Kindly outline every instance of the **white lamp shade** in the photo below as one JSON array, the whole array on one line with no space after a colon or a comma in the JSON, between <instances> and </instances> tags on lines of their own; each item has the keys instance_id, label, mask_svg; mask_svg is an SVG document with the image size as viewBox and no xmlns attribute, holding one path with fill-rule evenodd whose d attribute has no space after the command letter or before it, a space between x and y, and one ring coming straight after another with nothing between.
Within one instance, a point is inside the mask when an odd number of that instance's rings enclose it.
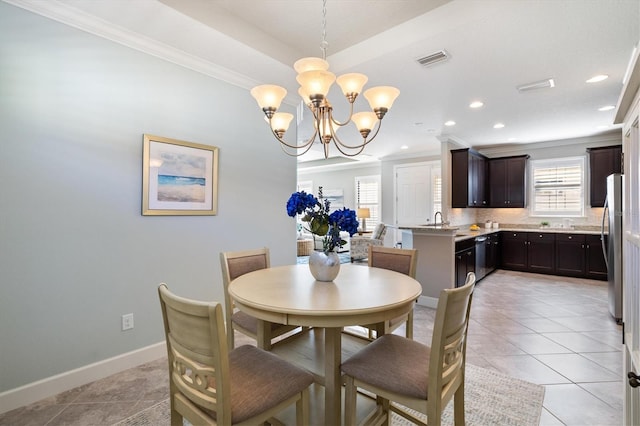
<instances>
[{"instance_id":1,"label":"white lamp shade","mask_svg":"<svg viewBox=\"0 0 640 426\"><path fill-rule=\"evenodd\" d=\"M325 71L329 69L329 63L325 60L315 57L307 57L300 59L294 63L294 68L297 73L302 73L308 71L312 71L316 70Z\"/></svg>"},{"instance_id":2,"label":"white lamp shade","mask_svg":"<svg viewBox=\"0 0 640 426\"><path fill-rule=\"evenodd\" d=\"M357 217L362 218L370 218L370 209L368 208L358 208L357 211Z\"/></svg>"},{"instance_id":3,"label":"white lamp shade","mask_svg":"<svg viewBox=\"0 0 640 426\"><path fill-rule=\"evenodd\" d=\"M271 120L271 126L274 131L281 131L285 132L288 128L293 118L293 115L289 113L283 113L279 112L274 114Z\"/></svg>"},{"instance_id":4,"label":"white lamp shade","mask_svg":"<svg viewBox=\"0 0 640 426\"><path fill-rule=\"evenodd\" d=\"M282 87L274 85L260 85L251 89L250 93L256 100L260 108L264 109L266 108L270 108L277 110L287 93L286 89Z\"/></svg>"},{"instance_id":5,"label":"white lamp shade","mask_svg":"<svg viewBox=\"0 0 640 426\"><path fill-rule=\"evenodd\" d=\"M370 112L360 112L356 113L352 116L352 120L357 127L358 131L367 130L372 130L377 122L378 118L374 112L368 111Z\"/></svg>"},{"instance_id":6,"label":"white lamp shade","mask_svg":"<svg viewBox=\"0 0 640 426\"><path fill-rule=\"evenodd\" d=\"M397 88L389 86L376 86L378 87L371 88L364 92L365 97L369 103L372 110L383 108L390 109L395 99L399 96L400 92Z\"/></svg>"},{"instance_id":7,"label":"white lamp shade","mask_svg":"<svg viewBox=\"0 0 640 426\"><path fill-rule=\"evenodd\" d=\"M325 97L336 78L334 73L326 71L308 71L298 74L297 79L298 83L302 86L302 90L309 95L321 95Z\"/></svg>"},{"instance_id":8,"label":"white lamp shade","mask_svg":"<svg viewBox=\"0 0 640 426\"><path fill-rule=\"evenodd\" d=\"M363 87L366 83L368 81L368 77L366 75L358 73L350 73L339 76L336 81L339 86L341 87L343 94L355 93L357 94L361 93Z\"/></svg>"}]
</instances>

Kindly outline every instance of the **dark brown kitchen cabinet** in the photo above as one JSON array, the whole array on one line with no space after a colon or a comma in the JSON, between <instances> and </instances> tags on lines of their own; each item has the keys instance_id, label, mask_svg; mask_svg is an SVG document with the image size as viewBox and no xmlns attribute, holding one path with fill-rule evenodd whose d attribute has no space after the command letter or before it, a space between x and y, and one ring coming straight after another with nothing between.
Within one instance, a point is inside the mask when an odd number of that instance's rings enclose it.
<instances>
[{"instance_id":1,"label":"dark brown kitchen cabinet","mask_svg":"<svg viewBox=\"0 0 640 426\"><path fill-rule=\"evenodd\" d=\"M579 234L556 234L556 271L558 275L579 277L583 277L586 271L585 266L586 262L585 253L585 235Z\"/></svg>"},{"instance_id":2,"label":"dark brown kitchen cabinet","mask_svg":"<svg viewBox=\"0 0 640 426\"><path fill-rule=\"evenodd\" d=\"M501 266L506 269L551 274L555 272L555 234L549 233L514 232L506 231L502 233L501 241L502 247L501 253L502 257Z\"/></svg>"},{"instance_id":3,"label":"dark brown kitchen cabinet","mask_svg":"<svg viewBox=\"0 0 640 426\"><path fill-rule=\"evenodd\" d=\"M468 272L475 272L475 264L476 260L475 251L475 243L474 239L468 239L456 243L455 247L455 287L462 287L465 283L466 277Z\"/></svg>"},{"instance_id":4,"label":"dark brown kitchen cabinet","mask_svg":"<svg viewBox=\"0 0 640 426\"><path fill-rule=\"evenodd\" d=\"M487 236L486 245L486 273L488 274L492 272L499 266L500 262L500 239L498 233L494 233Z\"/></svg>"},{"instance_id":5,"label":"dark brown kitchen cabinet","mask_svg":"<svg viewBox=\"0 0 640 426\"><path fill-rule=\"evenodd\" d=\"M603 280L607 281L607 268L602 248L602 241L600 235L590 235L586 235L585 242L585 260L586 258L585 267L586 271L585 276L588 278ZM605 245L607 241L607 237L605 234Z\"/></svg>"},{"instance_id":6,"label":"dark brown kitchen cabinet","mask_svg":"<svg viewBox=\"0 0 640 426\"><path fill-rule=\"evenodd\" d=\"M488 160L488 178L489 206L500 208L524 208L526 201L526 188L525 183L526 167L528 156L517 156L513 157L496 158Z\"/></svg>"},{"instance_id":7,"label":"dark brown kitchen cabinet","mask_svg":"<svg viewBox=\"0 0 640 426\"><path fill-rule=\"evenodd\" d=\"M452 207L456 208L473 207L488 207L487 188L487 158L476 152L470 149L451 150L451 187Z\"/></svg>"},{"instance_id":8,"label":"dark brown kitchen cabinet","mask_svg":"<svg viewBox=\"0 0 640 426\"><path fill-rule=\"evenodd\" d=\"M603 280L607 280L607 270L602 249L600 235L594 234L579 234L557 233L555 236L555 274L559 275Z\"/></svg>"},{"instance_id":9,"label":"dark brown kitchen cabinet","mask_svg":"<svg viewBox=\"0 0 640 426\"><path fill-rule=\"evenodd\" d=\"M555 272L555 233L537 233L528 233L527 250L527 271L532 272L550 274Z\"/></svg>"},{"instance_id":10,"label":"dark brown kitchen cabinet","mask_svg":"<svg viewBox=\"0 0 640 426\"><path fill-rule=\"evenodd\" d=\"M515 232L505 231L501 233L501 266L506 269L523 271L527 270L527 232Z\"/></svg>"},{"instance_id":11,"label":"dark brown kitchen cabinet","mask_svg":"<svg viewBox=\"0 0 640 426\"><path fill-rule=\"evenodd\" d=\"M619 144L615 146L601 147L588 149L590 168L590 203L591 207L603 207L606 194L606 177L613 173L622 173L622 148Z\"/></svg>"}]
</instances>

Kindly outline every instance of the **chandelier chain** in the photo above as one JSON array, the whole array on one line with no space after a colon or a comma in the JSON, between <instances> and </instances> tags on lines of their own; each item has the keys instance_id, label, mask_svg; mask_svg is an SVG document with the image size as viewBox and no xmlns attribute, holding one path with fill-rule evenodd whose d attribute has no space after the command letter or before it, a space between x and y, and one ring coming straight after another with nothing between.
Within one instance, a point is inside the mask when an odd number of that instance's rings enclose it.
<instances>
[{"instance_id":1,"label":"chandelier chain","mask_svg":"<svg viewBox=\"0 0 640 426\"><path fill-rule=\"evenodd\" d=\"M326 40L326 4L327 0L323 0L323 7L322 11L323 15L322 22L322 39L321 43L322 57L323 60L326 60L326 51L328 46L328 42Z\"/></svg>"}]
</instances>

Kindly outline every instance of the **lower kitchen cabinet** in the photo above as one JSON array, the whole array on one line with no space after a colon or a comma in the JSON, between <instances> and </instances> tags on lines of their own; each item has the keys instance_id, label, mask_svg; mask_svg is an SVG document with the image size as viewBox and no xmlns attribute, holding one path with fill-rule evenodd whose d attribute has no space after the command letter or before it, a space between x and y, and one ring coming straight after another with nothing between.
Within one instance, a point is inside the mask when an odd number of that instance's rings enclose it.
<instances>
[{"instance_id":1,"label":"lower kitchen cabinet","mask_svg":"<svg viewBox=\"0 0 640 426\"><path fill-rule=\"evenodd\" d=\"M466 276L468 272L475 272L475 264L476 258L475 247L475 243L474 239L468 239L456 243L455 262L455 282L456 288L465 285Z\"/></svg>"},{"instance_id":2,"label":"lower kitchen cabinet","mask_svg":"<svg viewBox=\"0 0 640 426\"><path fill-rule=\"evenodd\" d=\"M607 279L607 269L602 251L600 235L538 232L522 232L502 231L501 236L501 254L502 258L501 267L506 269L547 274L605 280Z\"/></svg>"},{"instance_id":3,"label":"lower kitchen cabinet","mask_svg":"<svg viewBox=\"0 0 640 426\"><path fill-rule=\"evenodd\" d=\"M531 272L551 274L555 272L555 255L554 251L555 243L555 234L550 233L516 232L506 231L502 233L502 260L501 264L503 268L508 269Z\"/></svg>"},{"instance_id":4,"label":"lower kitchen cabinet","mask_svg":"<svg viewBox=\"0 0 640 426\"><path fill-rule=\"evenodd\" d=\"M607 269L602 249L601 236L590 234L557 234L556 239L556 256L557 270L557 275L580 277L603 280L607 280Z\"/></svg>"},{"instance_id":5,"label":"lower kitchen cabinet","mask_svg":"<svg viewBox=\"0 0 640 426\"><path fill-rule=\"evenodd\" d=\"M585 252L585 235L581 234L558 234L556 237L556 250L555 254L556 260L556 271L558 275L581 277L585 275L586 271L585 267L586 263Z\"/></svg>"},{"instance_id":6,"label":"lower kitchen cabinet","mask_svg":"<svg viewBox=\"0 0 640 426\"><path fill-rule=\"evenodd\" d=\"M499 267L501 261L500 258L500 239L498 233L493 233L488 236L486 243L486 266L487 274L493 271Z\"/></svg>"},{"instance_id":7,"label":"lower kitchen cabinet","mask_svg":"<svg viewBox=\"0 0 640 426\"><path fill-rule=\"evenodd\" d=\"M501 233L501 265L504 269L526 271L527 269L527 232L517 232L505 231Z\"/></svg>"},{"instance_id":8,"label":"lower kitchen cabinet","mask_svg":"<svg viewBox=\"0 0 640 426\"><path fill-rule=\"evenodd\" d=\"M533 233L529 232L527 235L527 270L531 272L547 274L551 274L555 273L555 240L556 235L553 233L541 233L537 232Z\"/></svg>"},{"instance_id":9,"label":"lower kitchen cabinet","mask_svg":"<svg viewBox=\"0 0 640 426\"><path fill-rule=\"evenodd\" d=\"M585 260L586 258L585 267L585 274L587 278L603 280L607 281L608 277L607 268L602 247L601 235L594 235L590 234L585 236ZM607 236L605 235L605 243L607 243Z\"/></svg>"}]
</instances>

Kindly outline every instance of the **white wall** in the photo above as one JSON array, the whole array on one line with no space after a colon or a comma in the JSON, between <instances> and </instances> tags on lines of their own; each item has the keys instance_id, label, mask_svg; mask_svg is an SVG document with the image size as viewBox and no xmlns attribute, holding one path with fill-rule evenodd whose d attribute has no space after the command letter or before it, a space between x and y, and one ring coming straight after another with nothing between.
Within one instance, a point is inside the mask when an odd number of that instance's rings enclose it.
<instances>
[{"instance_id":1,"label":"white wall","mask_svg":"<svg viewBox=\"0 0 640 426\"><path fill-rule=\"evenodd\" d=\"M189 297L223 301L219 256L220 251L269 246L274 266L295 261L295 222L285 212L286 199L295 190L296 160L283 154L275 143L248 91L205 76L0 2L0 311L0 393L164 340L156 286L164 281L177 293ZM142 140L143 132L220 147L219 215L200 217L141 217ZM120 332L121 314L135 314L135 329Z\"/></svg>"}]
</instances>

